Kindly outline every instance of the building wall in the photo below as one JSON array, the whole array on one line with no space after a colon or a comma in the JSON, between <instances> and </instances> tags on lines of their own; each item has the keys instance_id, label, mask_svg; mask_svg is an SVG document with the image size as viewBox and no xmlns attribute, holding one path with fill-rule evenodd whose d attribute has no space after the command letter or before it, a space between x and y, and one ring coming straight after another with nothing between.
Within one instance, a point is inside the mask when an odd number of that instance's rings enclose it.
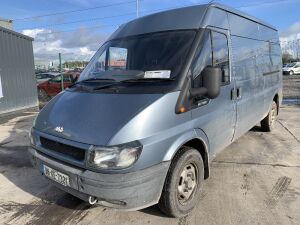
<instances>
[{"instance_id":1,"label":"building wall","mask_svg":"<svg viewBox=\"0 0 300 225\"><path fill-rule=\"evenodd\" d=\"M3 97L0 96L0 114L23 109L37 106L38 102L34 66L34 62L32 42L31 38L5 28L0 27L0 74L2 86L2 91Z\"/></svg>"},{"instance_id":2,"label":"building wall","mask_svg":"<svg viewBox=\"0 0 300 225\"><path fill-rule=\"evenodd\" d=\"M6 20L0 19L0 26L11 30L13 29L13 24L12 20Z\"/></svg>"}]
</instances>

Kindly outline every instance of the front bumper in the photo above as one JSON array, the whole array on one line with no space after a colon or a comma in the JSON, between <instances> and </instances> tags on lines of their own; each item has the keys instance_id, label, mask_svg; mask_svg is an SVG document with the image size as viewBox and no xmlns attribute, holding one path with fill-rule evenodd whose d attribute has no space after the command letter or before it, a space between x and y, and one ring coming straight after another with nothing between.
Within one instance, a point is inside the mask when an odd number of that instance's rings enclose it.
<instances>
[{"instance_id":1,"label":"front bumper","mask_svg":"<svg viewBox=\"0 0 300 225\"><path fill-rule=\"evenodd\" d=\"M46 165L69 176L70 180L70 187L66 187L49 179L55 186L87 202L90 196L98 198L98 203L104 206L129 210L135 210L147 207L158 203L163 187L168 170L170 162L164 162L146 169L130 173L107 174L99 173L72 166L56 160L30 147L29 152L31 161L34 167L38 168L41 174L43 175L43 165Z\"/></svg>"}]
</instances>

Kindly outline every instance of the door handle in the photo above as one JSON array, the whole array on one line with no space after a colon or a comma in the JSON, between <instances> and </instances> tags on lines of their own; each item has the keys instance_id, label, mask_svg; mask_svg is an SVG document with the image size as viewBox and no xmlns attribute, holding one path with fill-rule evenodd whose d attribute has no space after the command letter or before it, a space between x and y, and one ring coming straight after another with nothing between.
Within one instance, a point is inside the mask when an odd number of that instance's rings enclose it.
<instances>
[{"instance_id":1,"label":"door handle","mask_svg":"<svg viewBox=\"0 0 300 225\"><path fill-rule=\"evenodd\" d=\"M240 87L238 88L233 88L231 91L231 99L233 100L237 99L241 99L242 95L242 88Z\"/></svg>"},{"instance_id":2,"label":"door handle","mask_svg":"<svg viewBox=\"0 0 300 225\"><path fill-rule=\"evenodd\" d=\"M242 88L240 87L238 88L237 89L236 94L237 98L235 99L241 99L242 97Z\"/></svg>"}]
</instances>

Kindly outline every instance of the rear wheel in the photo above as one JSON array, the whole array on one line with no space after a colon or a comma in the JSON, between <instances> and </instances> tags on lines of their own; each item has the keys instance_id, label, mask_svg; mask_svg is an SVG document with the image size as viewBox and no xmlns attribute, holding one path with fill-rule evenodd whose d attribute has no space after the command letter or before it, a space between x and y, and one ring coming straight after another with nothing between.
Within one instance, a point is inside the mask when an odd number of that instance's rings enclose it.
<instances>
[{"instance_id":1,"label":"rear wheel","mask_svg":"<svg viewBox=\"0 0 300 225\"><path fill-rule=\"evenodd\" d=\"M277 117L278 114L277 105L275 101L273 101L271 108L268 114L261 122L261 126L263 131L269 132L273 130Z\"/></svg>"},{"instance_id":2,"label":"rear wheel","mask_svg":"<svg viewBox=\"0 0 300 225\"><path fill-rule=\"evenodd\" d=\"M203 161L201 155L197 150L190 147L182 147L176 155L172 161L165 183L161 198L160 197L159 206L162 211L169 216L174 217L182 217L188 214L195 206L197 204L202 187L202 185L204 178L204 166Z\"/></svg>"}]
</instances>

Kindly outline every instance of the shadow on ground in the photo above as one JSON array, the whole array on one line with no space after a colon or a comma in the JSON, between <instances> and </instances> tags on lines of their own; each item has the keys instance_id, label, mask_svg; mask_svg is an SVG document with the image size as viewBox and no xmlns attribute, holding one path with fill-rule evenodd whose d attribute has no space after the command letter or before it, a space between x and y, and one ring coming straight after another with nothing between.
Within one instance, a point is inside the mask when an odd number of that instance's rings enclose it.
<instances>
[{"instance_id":1,"label":"shadow on ground","mask_svg":"<svg viewBox=\"0 0 300 225\"><path fill-rule=\"evenodd\" d=\"M17 201L12 200L8 202L0 202L0 212L15 212L8 223L19 219L26 214L30 214L32 218L30 223L43 225L50 224L61 224L65 221L75 212L79 215L84 215L84 211L90 207L88 204L77 198L63 192L48 183L48 181L40 175L38 171L31 166L30 160L28 155L29 141L28 133L29 131L36 113L32 112L25 112L18 115L18 121L14 118L16 115L5 116L0 119L1 129L6 130L9 135L5 139L0 142L0 173L11 182L13 183L15 187L35 197L33 201L27 204L21 204L22 200L22 196L15 196ZM52 220L47 221L50 217Z\"/></svg>"}]
</instances>

